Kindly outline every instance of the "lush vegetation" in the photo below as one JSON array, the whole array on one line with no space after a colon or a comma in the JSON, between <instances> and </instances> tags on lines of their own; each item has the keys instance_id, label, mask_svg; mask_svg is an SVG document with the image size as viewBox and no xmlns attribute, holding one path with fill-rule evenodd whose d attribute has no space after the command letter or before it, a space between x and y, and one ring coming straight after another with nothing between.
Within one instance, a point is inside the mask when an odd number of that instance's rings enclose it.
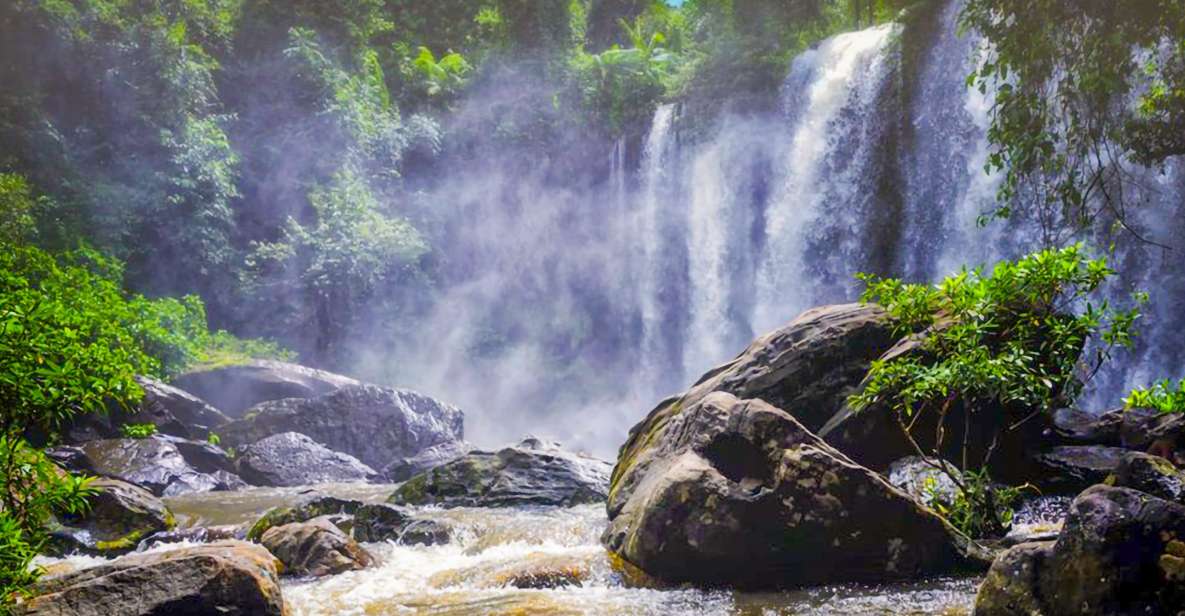
<instances>
[{"instance_id":1,"label":"lush vegetation","mask_svg":"<svg viewBox=\"0 0 1185 616\"><path fill-rule=\"evenodd\" d=\"M1134 389L1124 401L1126 408L1138 408L1153 409L1163 413L1185 413L1185 379L1175 382L1165 379L1155 383L1149 387Z\"/></svg>"},{"instance_id":2,"label":"lush vegetation","mask_svg":"<svg viewBox=\"0 0 1185 616\"><path fill-rule=\"evenodd\" d=\"M1084 384L1110 356L1113 348L1131 345L1139 306L1121 310L1095 298L1100 287L1113 273L1104 258L1090 259L1080 244L1061 249L1042 251L1013 262L1001 262L988 275L979 270L964 271L933 286L904 283L896 279L862 275L867 287L861 299L883 305L895 319L901 334L916 336L916 350L873 362L864 388L849 400L856 409L890 413L906 438L920 454L952 479L975 515L967 515L969 531L1003 527L986 469L1000 440L1036 416L1072 404ZM947 432L956 440L957 463L947 462ZM923 425L936 434L923 441L918 434ZM983 425L989 426L987 435L972 432ZM975 420L987 413L994 419L986 423ZM974 448L971 443L988 443L987 447Z\"/></svg>"},{"instance_id":3,"label":"lush vegetation","mask_svg":"<svg viewBox=\"0 0 1185 616\"><path fill-rule=\"evenodd\" d=\"M984 35L990 46L971 82L996 97L989 137L995 149L989 165L1006 173L1001 190L1003 215L1021 202L1049 210L1070 229L1098 221L1127 226L1126 209L1136 203L1140 184L1129 168L1134 163L1157 166L1172 156L1185 154L1185 5L1172 0L1142 0L1120 3L1053 0L1034 3L1022 0L970 0L963 10L963 25Z\"/></svg>"}]
</instances>

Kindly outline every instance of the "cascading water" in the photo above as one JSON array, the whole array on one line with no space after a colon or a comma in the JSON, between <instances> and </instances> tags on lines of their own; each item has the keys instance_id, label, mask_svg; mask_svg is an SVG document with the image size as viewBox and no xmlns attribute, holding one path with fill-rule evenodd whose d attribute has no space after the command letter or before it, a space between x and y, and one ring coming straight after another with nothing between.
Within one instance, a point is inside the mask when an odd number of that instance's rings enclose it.
<instances>
[{"instance_id":1,"label":"cascading water","mask_svg":"<svg viewBox=\"0 0 1185 616\"><path fill-rule=\"evenodd\" d=\"M759 332L779 325L814 302L842 299L842 291L821 288L825 283L843 290L850 286L835 279L848 277L851 267L858 264L858 230L862 217L858 193L863 186L861 174L873 149L867 138L869 125L863 118L875 113L872 107L885 77L887 64L884 53L894 28L888 25L834 37L795 58L783 92L791 127L780 189L765 211L765 248L758 271L754 328Z\"/></svg>"}]
</instances>

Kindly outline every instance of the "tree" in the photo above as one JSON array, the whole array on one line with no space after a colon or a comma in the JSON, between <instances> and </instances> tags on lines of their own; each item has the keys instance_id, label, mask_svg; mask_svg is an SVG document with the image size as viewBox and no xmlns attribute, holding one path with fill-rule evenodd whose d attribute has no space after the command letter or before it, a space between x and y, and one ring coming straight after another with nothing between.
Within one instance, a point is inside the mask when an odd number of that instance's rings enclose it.
<instances>
[{"instance_id":1,"label":"tree","mask_svg":"<svg viewBox=\"0 0 1185 616\"><path fill-rule=\"evenodd\" d=\"M892 315L901 334L915 337L917 351L893 355L873 363L862 390L850 398L850 405L865 412L889 412L903 435L921 457L957 484L972 515L967 516L968 531L977 534L1000 532L1003 523L987 469L998 443L1039 416L1071 404L1094 373L1108 360L1114 346L1130 346L1139 309L1117 310L1106 301L1091 303L1101 284L1114 274L1104 259L1089 259L1080 244L1061 249L1038 252L1014 262L1000 262L988 276L977 270L961 272L934 286L903 283L896 279L860 275L867 285L861 301L880 303ZM1099 342L1085 361L1082 353L1092 339ZM946 461L953 454L958 464ZM956 441L947 442L948 432Z\"/></svg>"},{"instance_id":2,"label":"tree","mask_svg":"<svg viewBox=\"0 0 1185 616\"><path fill-rule=\"evenodd\" d=\"M1156 166L1172 156L1185 154L1185 5L1176 0L1138 0L1126 2L1083 2L1076 0L968 0L962 12L962 26L983 35L987 44L979 66L968 80L983 92L995 92L989 138L994 149L988 166L1004 172L999 213L1005 216L1023 204L1049 209L1078 229L1101 219L1126 225L1125 207L1131 203L1124 197L1132 164Z\"/></svg>"}]
</instances>

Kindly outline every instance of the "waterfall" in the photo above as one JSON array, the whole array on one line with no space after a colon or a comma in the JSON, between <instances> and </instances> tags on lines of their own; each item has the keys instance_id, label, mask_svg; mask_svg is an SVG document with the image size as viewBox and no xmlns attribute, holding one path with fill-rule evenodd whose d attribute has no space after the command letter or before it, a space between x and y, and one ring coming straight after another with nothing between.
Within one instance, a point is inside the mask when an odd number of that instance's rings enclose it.
<instances>
[{"instance_id":1,"label":"waterfall","mask_svg":"<svg viewBox=\"0 0 1185 616\"><path fill-rule=\"evenodd\" d=\"M842 299L833 292L818 287L839 277L850 279L849 267L854 264L862 217L855 202L863 164L874 145L863 139L869 115L875 115L875 100L889 65L883 53L895 28L888 25L834 37L795 58L784 89L790 123L789 140L780 188L765 212L765 247L757 274L754 326L759 332L777 326L815 302ZM832 236L836 243L814 251L811 244Z\"/></svg>"},{"instance_id":2,"label":"waterfall","mask_svg":"<svg viewBox=\"0 0 1185 616\"><path fill-rule=\"evenodd\" d=\"M666 341L664 325L666 321L662 299L664 285L668 284L668 257L663 240L666 233L668 210L673 204L672 159L674 147L671 129L675 118L675 106L668 104L657 107L644 147L640 171L640 192L637 205L634 246L637 275L636 300L641 322L641 334L638 348L640 384L635 384L641 391L660 392L666 387L677 387L681 377L669 374L671 367L667 361L672 356Z\"/></svg>"}]
</instances>

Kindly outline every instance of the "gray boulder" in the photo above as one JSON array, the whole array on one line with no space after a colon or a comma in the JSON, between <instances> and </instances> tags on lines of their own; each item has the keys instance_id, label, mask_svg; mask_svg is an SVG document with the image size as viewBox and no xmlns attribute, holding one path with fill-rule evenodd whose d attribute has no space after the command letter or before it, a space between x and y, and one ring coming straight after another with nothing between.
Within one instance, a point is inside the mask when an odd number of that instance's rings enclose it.
<instances>
[{"instance_id":1,"label":"gray boulder","mask_svg":"<svg viewBox=\"0 0 1185 616\"><path fill-rule=\"evenodd\" d=\"M42 579L35 588L35 596L16 607L16 614L76 616L147 616L217 614L221 616L284 616L288 615L279 584L276 559L262 547L239 541L228 541L154 553L128 555L111 562L65 574Z\"/></svg>"},{"instance_id":2,"label":"gray boulder","mask_svg":"<svg viewBox=\"0 0 1185 616\"><path fill-rule=\"evenodd\" d=\"M56 554L66 554L76 552L108 556L121 554L134 550L142 539L153 534L170 531L175 525L174 516L162 502L146 490L122 481L106 478L98 478L91 485L97 492L88 499L89 508L80 514L62 514L51 528L51 551Z\"/></svg>"},{"instance_id":3,"label":"gray boulder","mask_svg":"<svg viewBox=\"0 0 1185 616\"><path fill-rule=\"evenodd\" d=\"M350 385L314 398L281 400L263 403L255 407L242 419L223 426L220 433L223 443L237 448L283 432L298 432L331 449L354 456L372 468L383 468L397 458L412 456L431 446L461 440L463 415L459 409L418 393L369 385Z\"/></svg>"},{"instance_id":4,"label":"gray boulder","mask_svg":"<svg viewBox=\"0 0 1185 616\"><path fill-rule=\"evenodd\" d=\"M271 528L262 535L260 543L283 563L285 574L290 575L318 577L363 569L376 563L371 555L328 520L317 518L308 522L293 523Z\"/></svg>"},{"instance_id":5,"label":"gray boulder","mask_svg":"<svg viewBox=\"0 0 1185 616\"><path fill-rule=\"evenodd\" d=\"M248 540L258 541L268 529L292 523L309 521L315 518L329 516L352 516L364 503L350 499L343 499L321 493L315 490L308 490L294 505L275 507L268 510L251 526L246 535Z\"/></svg>"},{"instance_id":6,"label":"gray boulder","mask_svg":"<svg viewBox=\"0 0 1185 616\"><path fill-rule=\"evenodd\" d=\"M1026 543L1012 548L996 559L976 598L975 614L979 616L1026 616L1037 614L1048 616L1142 614L1177 614L1185 603L1185 507L1135 490L1097 485L1077 496L1056 542Z\"/></svg>"},{"instance_id":7,"label":"gray boulder","mask_svg":"<svg viewBox=\"0 0 1185 616\"><path fill-rule=\"evenodd\" d=\"M615 468L607 506L610 521L601 541L629 568L663 582L765 588L848 581L881 582L952 571L983 557L978 548L914 498L896 489L875 472L858 465L805 429L795 417L760 400L743 400L718 391L658 418L653 416L636 427Z\"/></svg>"},{"instance_id":8,"label":"gray boulder","mask_svg":"<svg viewBox=\"0 0 1185 616\"><path fill-rule=\"evenodd\" d=\"M449 441L425 449L413 456L397 459L385 467L381 473L384 479L393 483L399 483L430 469L446 464L462 457L474 449L466 441Z\"/></svg>"},{"instance_id":9,"label":"gray boulder","mask_svg":"<svg viewBox=\"0 0 1185 616\"><path fill-rule=\"evenodd\" d=\"M494 452L474 451L450 463L433 468L404 482L388 500L393 504L490 507L504 507L529 505L567 506L602 501L606 495L611 464L601 460L563 450L558 444L530 437L516 445Z\"/></svg>"},{"instance_id":10,"label":"gray boulder","mask_svg":"<svg viewBox=\"0 0 1185 616\"><path fill-rule=\"evenodd\" d=\"M89 441L122 437L121 427L127 424L154 424L159 433L187 439L206 439L210 431L230 419L202 400L186 392L149 377L137 376L136 381L144 389L144 396L141 402L129 409L112 403L105 414L92 413L76 416L62 428L64 442L73 444Z\"/></svg>"},{"instance_id":11,"label":"gray boulder","mask_svg":"<svg viewBox=\"0 0 1185 616\"><path fill-rule=\"evenodd\" d=\"M249 408L262 402L291 398L309 398L324 394L345 386L361 384L356 379L320 370L284 362L265 360L254 360L248 363L193 371L179 375L172 381L175 386L207 401L231 417L240 417Z\"/></svg>"},{"instance_id":12,"label":"gray boulder","mask_svg":"<svg viewBox=\"0 0 1185 616\"><path fill-rule=\"evenodd\" d=\"M347 482L368 481L378 477L375 471L352 456L328 449L305 435L293 432L287 432L268 437L243 448L237 460L238 474L246 481L254 485L265 486L296 486L332 482Z\"/></svg>"},{"instance_id":13,"label":"gray boulder","mask_svg":"<svg viewBox=\"0 0 1185 616\"><path fill-rule=\"evenodd\" d=\"M145 488L159 496L174 496L186 493L236 489L244 484L237 477L220 469L211 473L200 472L188 463L173 440L166 437L154 436L143 439L108 439L85 442L77 448L82 452L81 470L97 475L119 479Z\"/></svg>"},{"instance_id":14,"label":"gray boulder","mask_svg":"<svg viewBox=\"0 0 1185 616\"><path fill-rule=\"evenodd\" d=\"M1036 483L1046 492L1074 494L1092 485L1102 482L1118 468L1121 459L1130 451L1125 448L1096 445L1084 445L1082 446L1060 446L1036 455L1035 460L1042 467L1044 472L1038 474Z\"/></svg>"}]
</instances>

